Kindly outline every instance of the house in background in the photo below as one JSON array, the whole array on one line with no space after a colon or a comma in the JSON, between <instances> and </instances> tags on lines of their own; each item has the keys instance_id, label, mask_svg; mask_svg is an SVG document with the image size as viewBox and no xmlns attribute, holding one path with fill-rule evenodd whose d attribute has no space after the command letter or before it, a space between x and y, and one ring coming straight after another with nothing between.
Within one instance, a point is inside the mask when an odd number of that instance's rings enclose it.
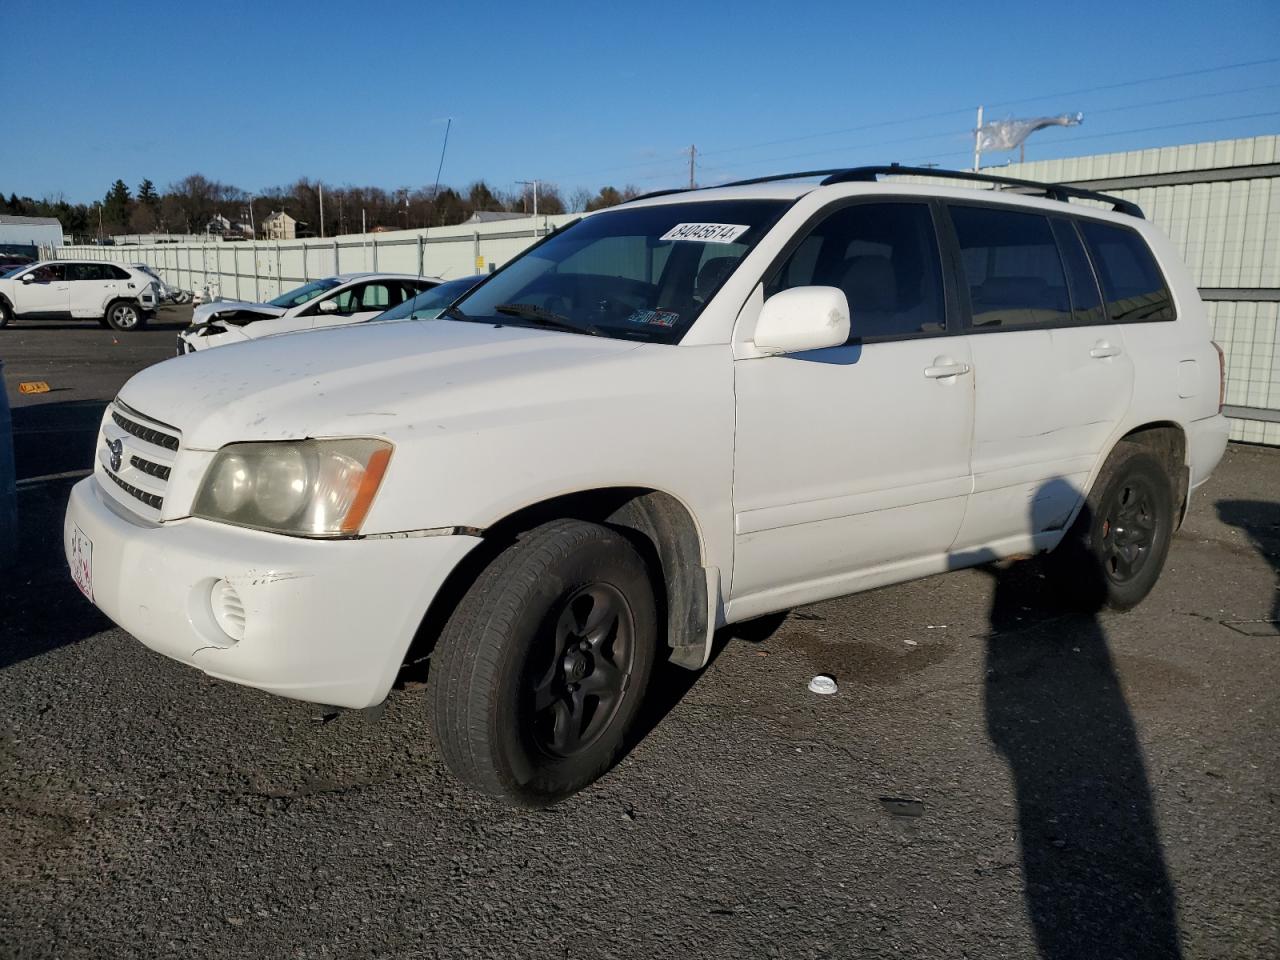
<instances>
[{"instance_id":1,"label":"house in background","mask_svg":"<svg viewBox=\"0 0 1280 960\"><path fill-rule=\"evenodd\" d=\"M299 226L305 226L305 223L301 223L284 211L277 211L264 218L260 226L261 232L264 239L273 240L290 240L297 239Z\"/></svg>"}]
</instances>

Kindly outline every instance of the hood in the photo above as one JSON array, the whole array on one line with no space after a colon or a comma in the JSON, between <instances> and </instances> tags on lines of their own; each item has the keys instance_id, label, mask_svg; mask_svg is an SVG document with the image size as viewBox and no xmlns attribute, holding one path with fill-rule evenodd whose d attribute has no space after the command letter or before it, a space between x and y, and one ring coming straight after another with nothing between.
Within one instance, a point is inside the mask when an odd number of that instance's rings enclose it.
<instances>
[{"instance_id":1,"label":"hood","mask_svg":"<svg viewBox=\"0 0 1280 960\"><path fill-rule=\"evenodd\" d=\"M228 314L235 314L242 311L258 315L256 319L282 316L287 310L265 303L253 303L245 301L231 300L221 300L203 304L194 308L191 323L195 325L217 319L219 315Z\"/></svg>"},{"instance_id":2,"label":"hood","mask_svg":"<svg viewBox=\"0 0 1280 960\"><path fill-rule=\"evenodd\" d=\"M229 442L348 435L393 436L461 417L471 411L527 404L544 395L547 378L572 375L573 370L632 353L641 343L530 328L441 320L406 323L370 323L281 335L237 343L164 361L137 374L120 390L119 399L137 411L182 431L184 447L211 451Z\"/></svg>"}]
</instances>

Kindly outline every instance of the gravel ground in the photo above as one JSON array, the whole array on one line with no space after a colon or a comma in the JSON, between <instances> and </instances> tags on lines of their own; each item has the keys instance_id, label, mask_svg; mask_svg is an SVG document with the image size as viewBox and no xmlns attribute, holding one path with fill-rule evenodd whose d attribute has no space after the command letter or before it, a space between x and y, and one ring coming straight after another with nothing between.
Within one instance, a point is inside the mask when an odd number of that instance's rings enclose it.
<instances>
[{"instance_id":1,"label":"gravel ground","mask_svg":"<svg viewBox=\"0 0 1280 960\"><path fill-rule=\"evenodd\" d=\"M1280 451L1233 446L1214 478L1198 495L1154 594L1133 613L1079 616L1054 607L1035 561L967 571L808 607L724 634L715 661L697 677L675 670L660 675L636 747L601 784L546 812L514 812L460 790L447 776L432 744L421 677L406 677L377 717L369 712L324 716L311 706L224 684L149 652L83 602L64 571L58 532L69 480L28 482L21 492L23 562L0 587L0 933L0 955L15 957L939 957L1280 957L1280 761L1274 738L1280 722ZM71 323L0 331L17 437L19 476L30 478L86 467L101 406L132 371L172 353L173 327L126 336ZM805 689L818 671L838 677L839 694L820 699ZM49 379L56 393L18 398L16 380Z\"/></svg>"}]
</instances>

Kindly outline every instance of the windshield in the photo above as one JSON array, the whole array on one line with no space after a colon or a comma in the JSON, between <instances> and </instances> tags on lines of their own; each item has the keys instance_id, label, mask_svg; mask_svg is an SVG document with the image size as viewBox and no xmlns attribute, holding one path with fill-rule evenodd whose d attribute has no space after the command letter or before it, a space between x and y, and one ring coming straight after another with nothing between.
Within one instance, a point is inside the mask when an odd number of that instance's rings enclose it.
<instances>
[{"instance_id":1,"label":"windshield","mask_svg":"<svg viewBox=\"0 0 1280 960\"><path fill-rule=\"evenodd\" d=\"M742 259L790 205L790 200L724 200L685 202L611 211L586 217L528 251L459 302L447 315L450 319L553 328L583 333L676 344Z\"/></svg>"},{"instance_id":2,"label":"windshield","mask_svg":"<svg viewBox=\"0 0 1280 960\"><path fill-rule=\"evenodd\" d=\"M485 275L476 275L448 281L437 285L398 305L377 316L374 320L423 319L435 319L447 306L482 280Z\"/></svg>"},{"instance_id":3,"label":"windshield","mask_svg":"<svg viewBox=\"0 0 1280 960\"><path fill-rule=\"evenodd\" d=\"M286 309L304 304L314 299L329 290L340 285L342 281L337 278L326 278L308 283L303 286L287 292L268 302L269 305Z\"/></svg>"},{"instance_id":4,"label":"windshield","mask_svg":"<svg viewBox=\"0 0 1280 960\"><path fill-rule=\"evenodd\" d=\"M23 264L15 266L12 265L0 264L0 277L7 278L14 277L28 268L31 264Z\"/></svg>"}]
</instances>

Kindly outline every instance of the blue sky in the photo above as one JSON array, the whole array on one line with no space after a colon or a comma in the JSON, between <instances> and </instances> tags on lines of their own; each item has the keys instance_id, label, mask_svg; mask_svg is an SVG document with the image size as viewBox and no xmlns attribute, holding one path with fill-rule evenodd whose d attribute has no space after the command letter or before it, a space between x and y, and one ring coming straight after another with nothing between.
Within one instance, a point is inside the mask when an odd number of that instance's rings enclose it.
<instances>
[{"instance_id":1,"label":"blue sky","mask_svg":"<svg viewBox=\"0 0 1280 960\"><path fill-rule=\"evenodd\" d=\"M335 2L106 3L65 0L34 17L10 17L0 72L6 115L0 160L0 191L87 201L100 197L117 176L133 187L146 176L162 187L193 171L252 191L306 176L337 185L421 186L434 181L447 116L454 118L441 182L461 186L480 177L506 190L518 179L552 180L565 190L611 184L655 189L687 181L687 145L703 153L698 180L707 183L791 169L893 160L963 166L968 162L975 105L986 103L989 117L1084 111L1084 126L1038 132L1028 145L1028 160L1280 132L1280 2L1273 0L1036 3L686 2Z\"/></svg>"}]
</instances>

